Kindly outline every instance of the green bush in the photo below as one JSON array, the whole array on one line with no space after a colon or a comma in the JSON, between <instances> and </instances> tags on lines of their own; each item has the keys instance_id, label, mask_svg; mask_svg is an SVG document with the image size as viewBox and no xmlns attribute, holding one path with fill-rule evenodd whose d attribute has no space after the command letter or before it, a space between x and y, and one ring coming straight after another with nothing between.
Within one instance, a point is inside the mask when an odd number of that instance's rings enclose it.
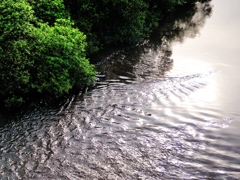
<instances>
[{"instance_id":1,"label":"green bush","mask_svg":"<svg viewBox=\"0 0 240 180\"><path fill-rule=\"evenodd\" d=\"M65 5L68 9L78 28L82 31L89 37L88 42L90 41L92 45L98 45L100 41L103 45L109 44L113 44L134 43L140 38L145 36L146 32L146 28L147 8L147 4L141 0L134 0L130 1L122 0L84 0L79 0L73 1L65 0Z\"/></svg>"},{"instance_id":2,"label":"green bush","mask_svg":"<svg viewBox=\"0 0 240 180\"><path fill-rule=\"evenodd\" d=\"M67 18L69 17L69 13L66 10L64 5L63 0L26 0L32 7L33 11L34 9L34 14L38 19L38 21L44 22L48 22L50 26L54 25L55 21L58 19Z\"/></svg>"},{"instance_id":3,"label":"green bush","mask_svg":"<svg viewBox=\"0 0 240 180\"><path fill-rule=\"evenodd\" d=\"M37 89L38 92L42 92L51 94L60 95L67 92L74 86L82 86L87 85L92 81L96 74L93 65L90 65L86 58L86 54L85 50L87 43L85 42L86 36L76 28L72 28L73 23L69 20L63 19L58 19L55 23L53 27L51 27L47 24L39 23L40 28L35 28L33 32L33 37L36 38L33 44L37 51L33 52L34 65L36 74L32 80L32 87Z\"/></svg>"},{"instance_id":4,"label":"green bush","mask_svg":"<svg viewBox=\"0 0 240 180\"><path fill-rule=\"evenodd\" d=\"M33 27L30 22L36 21L35 20L31 6L23 0L16 1L12 0L3 0L0 4L0 87L0 96L1 100L6 101L6 105L9 106L12 104L19 104L22 100L22 94L28 92L30 85L30 74L28 70L32 68L33 62L30 56L30 49L29 42L31 31Z\"/></svg>"},{"instance_id":5,"label":"green bush","mask_svg":"<svg viewBox=\"0 0 240 180\"><path fill-rule=\"evenodd\" d=\"M124 0L77 0L73 1L69 0L64 0L65 7L67 8L70 13L71 18L75 21L77 27L83 32L87 35L87 41L89 45L88 50L88 54L91 54L97 51L100 46L100 44L104 45L121 44L134 44L143 39L149 36L153 29L153 28L157 26L160 19L165 17L172 13L177 7L188 3L189 4L195 3L198 0L130 0L132 1Z\"/></svg>"},{"instance_id":6,"label":"green bush","mask_svg":"<svg viewBox=\"0 0 240 180\"><path fill-rule=\"evenodd\" d=\"M57 97L69 92L70 89L76 86L81 86L88 85L94 78L96 73L93 66L88 63L85 50L87 44L85 43L86 36L77 29L72 27L73 23L68 19L57 19L53 26L50 26L46 23L39 23L30 4L23 0L3 0L0 4L0 87L0 100L5 103L5 106L10 107L19 105L26 100L28 94L36 92Z\"/></svg>"}]
</instances>

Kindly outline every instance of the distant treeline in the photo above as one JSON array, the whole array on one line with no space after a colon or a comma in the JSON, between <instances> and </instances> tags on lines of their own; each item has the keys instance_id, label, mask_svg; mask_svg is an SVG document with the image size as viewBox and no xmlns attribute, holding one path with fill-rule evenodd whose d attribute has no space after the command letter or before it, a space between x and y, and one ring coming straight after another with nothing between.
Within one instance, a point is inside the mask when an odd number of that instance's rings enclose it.
<instances>
[{"instance_id":1,"label":"distant treeline","mask_svg":"<svg viewBox=\"0 0 240 180\"><path fill-rule=\"evenodd\" d=\"M0 0L0 102L6 107L16 107L27 101L32 96L40 95L56 97L60 97L67 94L72 88L79 88L88 85L94 80L96 73L94 66L89 63L87 57L106 45L134 44L148 37L154 27L158 26L159 21L174 12L180 6L194 4L197 0Z\"/></svg>"}]
</instances>

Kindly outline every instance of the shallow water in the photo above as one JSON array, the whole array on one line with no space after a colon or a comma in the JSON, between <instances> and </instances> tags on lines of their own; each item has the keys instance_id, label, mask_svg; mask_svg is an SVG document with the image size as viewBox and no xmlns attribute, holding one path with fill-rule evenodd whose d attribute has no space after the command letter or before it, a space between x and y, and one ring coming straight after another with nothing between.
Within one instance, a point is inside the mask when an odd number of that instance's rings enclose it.
<instances>
[{"instance_id":1,"label":"shallow water","mask_svg":"<svg viewBox=\"0 0 240 180\"><path fill-rule=\"evenodd\" d=\"M239 37L240 17L238 11L240 4L237 0L233 0L229 3L218 0L211 1L213 8L207 4L198 4L194 15L176 20L160 30L156 30L152 38L137 47L112 49L106 50L94 57L99 71L107 76L99 79L94 88L84 94L74 97L64 106L57 109L37 108L26 113L19 119L14 119L0 128L0 169L1 179L164 179L240 179L240 147L239 132L240 123L239 119L240 111L238 107L239 102L238 89L240 82L238 78L238 62L240 42L236 41Z\"/></svg>"}]
</instances>

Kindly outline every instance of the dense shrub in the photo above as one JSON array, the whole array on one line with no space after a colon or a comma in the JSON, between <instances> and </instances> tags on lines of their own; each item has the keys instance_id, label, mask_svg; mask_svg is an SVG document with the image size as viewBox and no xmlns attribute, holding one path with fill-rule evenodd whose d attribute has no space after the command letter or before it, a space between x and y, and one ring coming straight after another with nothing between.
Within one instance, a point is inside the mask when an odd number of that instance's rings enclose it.
<instances>
[{"instance_id":1,"label":"dense shrub","mask_svg":"<svg viewBox=\"0 0 240 180\"><path fill-rule=\"evenodd\" d=\"M33 65L33 61L30 57L31 52L29 44L30 36L33 27L31 22L35 20L31 6L23 0L16 1L12 0L3 0L0 5L0 87L0 94L1 100L4 100L7 106L16 103L20 103L23 101L22 94L28 92L30 85L30 76L29 69L31 69Z\"/></svg>"},{"instance_id":2,"label":"dense shrub","mask_svg":"<svg viewBox=\"0 0 240 180\"><path fill-rule=\"evenodd\" d=\"M82 31L86 33L88 37L90 37L89 41L94 45L93 39L97 39L101 43L105 45L108 44L115 44L136 43L140 38L145 37L145 33L150 33L145 29L148 29L146 25L148 12L148 6L144 1L140 0L125 1L125 0L87 0L79 0L71 1L65 0L65 4L68 9L78 28Z\"/></svg>"},{"instance_id":3,"label":"dense shrub","mask_svg":"<svg viewBox=\"0 0 240 180\"><path fill-rule=\"evenodd\" d=\"M19 105L24 101L27 94L34 92L42 93L55 96L60 96L68 92L73 86L81 86L89 84L93 79L96 73L92 65L91 66L86 58L85 48L86 46L86 36L77 29L72 27L73 23L67 19L58 19L52 27L45 23L39 23L37 18L35 16L31 6L24 0L3 0L0 4L0 89L0 100L8 107Z\"/></svg>"},{"instance_id":4,"label":"dense shrub","mask_svg":"<svg viewBox=\"0 0 240 180\"><path fill-rule=\"evenodd\" d=\"M54 25L56 19L68 18L69 17L69 13L66 10L64 5L63 0L26 0L31 6L34 12L34 14L38 19L38 21L47 22L50 24L48 25Z\"/></svg>"},{"instance_id":5,"label":"dense shrub","mask_svg":"<svg viewBox=\"0 0 240 180\"><path fill-rule=\"evenodd\" d=\"M83 86L88 84L93 81L94 76L96 75L93 66L89 64L88 60L86 59L85 48L87 44L85 43L86 36L76 28L72 28L73 23L70 22L70 20L62 19L58 19L55 23L53 27L43 23L39 23L40 28L35 28L32 33L34 38L36 38L33 44L35 51L32 51L32 57L34 60L34 69L35 75L32 80L33 87L37 89L37 91L51 94L60 95L67 92L74 86Z\"/></svg>"},{"instance_id":6,"label":"dense shrub","mask_svg":"<svg viewBox=\"0 0 240 180\"><path fill-rule=\"evenodd\" d=\"M98 50L100 44L104 45L121 44L134 44L139 41L149 36L153 28L157 26L160 19L165 17L172 13L177 7L186 4L191 4L196 2L196 0L133 0L129 1L125 0L64 0L65 6L70 13L71 17L75 22L77 27L87 35L87 42L89 43L89 47L88 52L90 54Z\"/></svg>"}]
</instances>

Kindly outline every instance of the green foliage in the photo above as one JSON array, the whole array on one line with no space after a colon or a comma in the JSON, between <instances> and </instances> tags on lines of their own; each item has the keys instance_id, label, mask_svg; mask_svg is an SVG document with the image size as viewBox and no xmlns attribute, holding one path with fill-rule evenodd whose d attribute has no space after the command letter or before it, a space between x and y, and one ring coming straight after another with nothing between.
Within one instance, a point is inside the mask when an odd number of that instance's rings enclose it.
<instances>
[{"instance_id":1,"label":"green foliage","mask_svg":"<svg viewBox=\"0 0 240 180\"><path fill-rule=\"evenodd\" d=\"M140 37L145 37L146 33L147 4L141 0L134 0L130 1L122 0L84 0L68 1L66 0L65 3L69 10L72 17L76 23L77 27L87 35L87 37L94 37L87 40L93 44L98 46L99 42L92 42L96 39L105 45L106 44L110 44L135 43Z\"/></svg>"},{"instance_id":2,"label":"green foliage","mask_svg":"<svg viewBox=\"0 0 240 180\"><path fill-rule=\"evenodd\" d=\"M175 5L181 5L187 2L185 1L187 0L169 0L170 4Z\"/></svg>"},{"instance_id":3,"label":"green foliage","mask_svg":"<svg viewBox=\"0 0 240 180\"><path fill-rule=\"evenodd\" d=\"M145 37L151 31L145 31L147 30L146 25L147 11L147 4L140 0L134 0L130 1L112 1L111 6L107 17L105 21L105 22L110 24L111 22L111 25L102 24L102 31L105 34L101 34L101 37L104 37L106 42L110 44L126 44L124 43L132 44L136 43L141 38Z\"/></svg>"},{"instance_id":4,"label":"green foliage","mask_svg":"<svg viewBox=\"0 0 240 180\"><path fill-rule=\"evenodd\" d=\"M29 29L31 29L31 24L29 23L35 21L33 14L34 13L30 5L24 0L20 0L16 2L15 0L3 0L0 4L0 40L3 44L3 42L7 42L9 40L24 39L27 34L29 33Z\"/></svg>"},{"instance_id":5,"label":"green foliage","mask_svg":"<svg viewBox=\"0 0 240 180\"><path fill-rule=\"evenodd\" d=\"M47 22L50 24L48 25L54 25L56 19L67 18L68 18L69 15L65 8L63 1L64 0L26 0L32 7L34 11L34 15L38 18L38 21Z\"/></svg>"},{"instance_id":6,"label":"green foliage","mask_svg":"<svg viewBox=\"0 0 240 180\"><path fill-rule=\"evenodd\" d=\"M34 42L34 47L37 48L37 51L33 53L35 71L37 75L33 77L33 88L36 88L38 92L42 92L51 94L60 95L67 92L74 86L81 86L86 85L93 81L93 77L96 75L93 66L89 64L88 60L84 57L86 56L85 48L87 44L85 43L86 36L76 28L72 28L72 24L70 20L62 19L58 19L55 23L53 27L51 27L44 23L39 23L40 28L34 28L33 34L36 39Z\"/></svg>"},{"instance_id":7,"label":"green foliage","mask_svg":"<svg viewBox=\"0 0 240 180\"><path fill-rule=\"evenodd\" d=\"M149 6L150 12L159 12L161 13L163 18L168 16L170 15L177 9L181 6L183 6L187 4L193 4L199 0L144 0Z\"/></svg>"},{"instance_id":8,"label":"green foliage","mask_svg":"<svg viewBox=\"0 0 240 180\"><path fill-rule=\"evenodd\" d=\"M79 0L71 1L65 0L64 3L70 13L71 17L74 21L79 30L83 32L87 35L87 44L88 42L87 52L88 54L92 54L98 51L100 46L100 42L99 37L96 33L102 30L96 25L100 22L102 22L101 19L104 15L104 9L101 9L99 12L98 5L101 4L101 1L89 0ZM103 8L105 8L104 4L103 3Z\"/></svg>"},{"instance_id":9,"label":"green foliage","mask_svg":"<svg viewBox=\"0 0 240 180\"><path fill-rule=\"evenodd\" d=\"M3 0L0 5L0 87L0 93L1 99L6 100L6 105L14 104L15 101L18 104L21 100L22 102L21 95L28 91L29 85L30 75L28 69L32 68L33 62L30 58L30 49L28 41L30 37L31 30L33 27L30 22L35 20L31 6L23 0L20 0L16 2L13 0Z\"/></svg>"},{"instance_id":10,"label":"green foliage","mask_svg":"<svg viewBox=\"0 0 240 180\"><path fill-rule=\"evenodd\" d=\"M5 107L10 107L17 106L24 102L29 93L36 92L57 97L69 92L69 90L75 86L81 86L88 85L94 78L96 74L94 67L90 65L86 57L85 49L87 44L85 43L86 36L77 29L72 27L73 23L68 19L57 19L53 26L49 26L48 23L39 23L29 3L24 0L3 0L0 4L0 100L5 103Z\"/></svg>"},{"instance_id":11,"label":"green foliage","mask_svg":"<svg viewBox=\"0 0 240 180\"><path fill-rule=\"evenodd\" d=\"M5 106L8 107L15 107L20 106L23 102L23 98L22 97L18 97L14 95L10 97L8 97L5 101Z\"/></svg>"},{"instance_id":12,"label":"green foliage","mask_svg":"<svg viewBox=\"0 0 240 180\"><path fill-rule=\"evenodd\" d=\"M160 19L168 15L172 12L179 6L181 6L187 3L193 3L197 0L130 0L132 1L124 0L73 0L64 0L65 5L70 13L71 17L75 22L77 27L87 35L87 41L89 45L88 52L90 54L98 50L99 44L100 43L104 45L119 44L134 44L140 40L149 36L153 28L157 26Z\"/></svg>"}]
</instances>

